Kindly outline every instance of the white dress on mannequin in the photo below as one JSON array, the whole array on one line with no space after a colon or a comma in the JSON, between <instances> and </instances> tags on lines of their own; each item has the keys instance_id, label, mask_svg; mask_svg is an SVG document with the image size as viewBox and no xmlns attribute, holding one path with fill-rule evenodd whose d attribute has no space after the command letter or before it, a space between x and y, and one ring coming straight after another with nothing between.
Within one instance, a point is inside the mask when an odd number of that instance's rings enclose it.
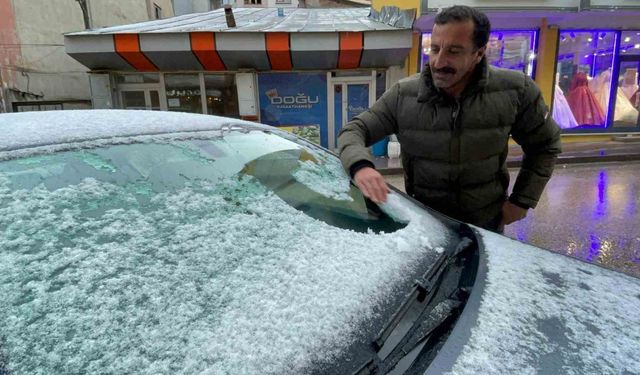
<instances>
[{"instance_id":1,"label":"white dress on mannequin","mask_svg":"<svg viewBox=\"0 0 640 375\"><path fill-rule=\"evenodd\" d=\"M560 128L564 129L577 127L579 125L576 120L571 110L564 94L560 87L556 84L555 88L554 101L552 117L560 127Z\"/></svg>"}]
</instances>

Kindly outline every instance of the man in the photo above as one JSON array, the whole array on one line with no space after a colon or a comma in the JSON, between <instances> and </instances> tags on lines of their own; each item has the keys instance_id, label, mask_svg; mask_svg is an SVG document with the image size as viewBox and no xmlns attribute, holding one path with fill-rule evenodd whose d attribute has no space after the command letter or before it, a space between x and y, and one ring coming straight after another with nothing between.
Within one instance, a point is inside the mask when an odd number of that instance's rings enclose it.
<instances>
[{"instance_id":1,"label":"man","mask_svg":"<svg viewBox=\"0 0 640 375\"><path fill-rule=\"evenodd\" d=\"M485 55L491 24L483 13L467 6L453 6L437 14L432 32L429 62L422 73L402 80L392 87L368 110L357 116L345 126L339 136L338 145L341 161L365 196L378 203L385 202L388 189L382 176L375 169L366 147L391 134L396 134L401 146L406 192L428 206L457 219L499 232L507 225L525 217L529 208L534 208L553 170L556 158L561 151L559 128L549 114L539 90L532 80L520 72L488 67ZM507 197L509 178L506 162L509 134L522 148L525 156L511 195Z\"/></svg>"}]
</instances>

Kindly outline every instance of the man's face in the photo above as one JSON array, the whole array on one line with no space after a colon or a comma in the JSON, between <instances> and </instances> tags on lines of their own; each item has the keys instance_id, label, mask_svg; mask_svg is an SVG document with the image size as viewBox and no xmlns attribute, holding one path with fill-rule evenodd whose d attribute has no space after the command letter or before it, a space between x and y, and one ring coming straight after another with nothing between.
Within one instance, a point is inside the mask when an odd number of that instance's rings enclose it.
<instances>
[{"instance_id":1,"label":"man's face","mask_svg":"<svg viewBox=\"0 0 640 375\"><path fill-rule=\"evenodd\" d=\"M465 86L468 78L484 55L486 47L476 49L473 42L473 38L474 24L472 20L464 22L451 22L441 25L435 24L432 31L431 44L431 49L429 55L429 62L435 86L442 89L462 89L455 86Z\"/></svg>"}]
</instances>

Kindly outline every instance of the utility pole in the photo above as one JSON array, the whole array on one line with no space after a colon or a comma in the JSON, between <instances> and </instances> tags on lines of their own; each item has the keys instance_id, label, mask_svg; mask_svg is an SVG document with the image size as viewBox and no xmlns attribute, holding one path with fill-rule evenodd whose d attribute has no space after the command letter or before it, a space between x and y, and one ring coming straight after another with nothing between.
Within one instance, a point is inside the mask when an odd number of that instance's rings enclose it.
<instances>
[{"instance_id":1,"label":"utility pole","mask_svg":"<svg viewBox=\"0 0 640 375\"><path fill-rule=\"evenodd\" d=\"M87 0L76 0L80 6L83 13L83 17L84 21L85 29L89 29L91 28L89 15L88 10Z\"/></svg>"}]
</instances>

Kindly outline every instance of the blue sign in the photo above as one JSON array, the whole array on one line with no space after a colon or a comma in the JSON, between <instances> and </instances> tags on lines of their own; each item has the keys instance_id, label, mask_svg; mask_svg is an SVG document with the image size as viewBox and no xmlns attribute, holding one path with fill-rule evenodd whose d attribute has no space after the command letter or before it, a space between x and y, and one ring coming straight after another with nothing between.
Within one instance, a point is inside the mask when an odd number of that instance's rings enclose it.
<instances>
[{"instance_id":1,"label":"blue sign","mask_svg":"<svg viewBox=\"0 0 640 375\"><path fill-rule=\"evenodd\" d=\"M325 73L264 73L258 75L258 82L261 122L270 125L289 128L296 133L304 134L306 138L314 140L315 136L307 134L314 133L313 129L318 129L320 145L328 147L327 104L327 82Z\"/></svg>"}]
</instances>

